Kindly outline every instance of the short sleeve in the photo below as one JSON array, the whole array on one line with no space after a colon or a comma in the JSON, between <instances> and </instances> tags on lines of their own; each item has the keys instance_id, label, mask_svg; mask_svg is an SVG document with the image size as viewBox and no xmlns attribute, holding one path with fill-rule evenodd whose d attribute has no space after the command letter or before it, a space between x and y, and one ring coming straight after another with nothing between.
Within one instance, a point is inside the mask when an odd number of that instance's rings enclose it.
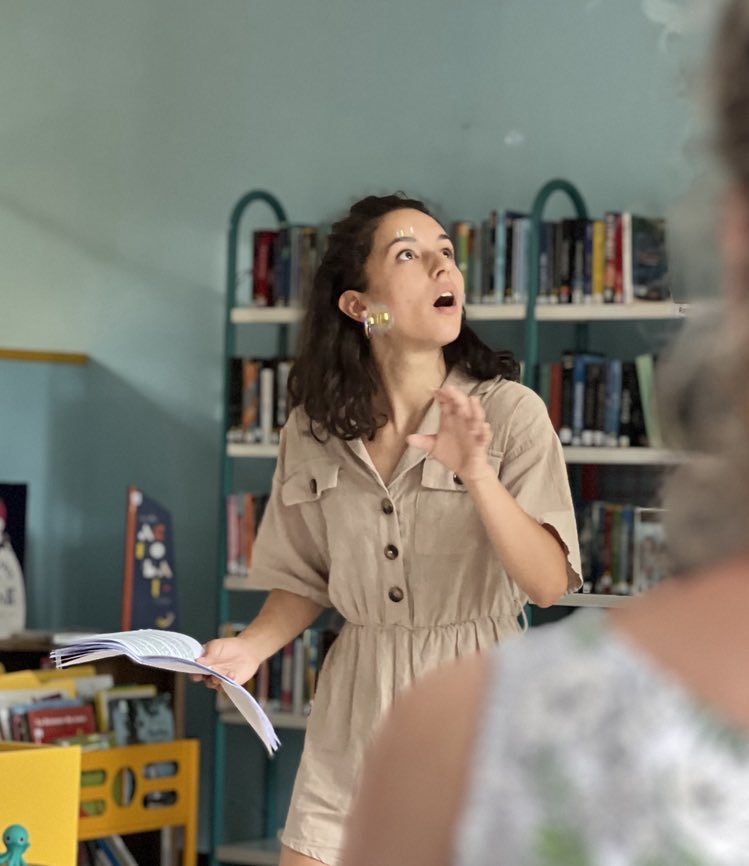
<instances>
[{"instance_id":1,"label":"short sleeve","mask_svg":"<svg viewBox=\"0 0 749 866\"><path fill-rule=\"evenodd\" d=\"M286 477L290 446L288 426L281 433L278 462L274 474L271 493L260 524L254 546L248 580L252 587L261 590L281 589L309 599L324 607L331 606L328 590L329 558L327 554L325 523L319 503L319 492L300 485L299 471ZM297 435L294 430L290 439Z\"/></svg>"},{"instance_id":2,"label":"short sleeve","mask_svg":"<svg viewBox=\"0 0 749 866\"><path fill-rule=\"evenodd\" d=\"M582 585L580 555L576 518L569 485L567 469L561 444L550 420L544 402L529 389L518 402L514 410L499 476L501 482L527 514L552 531L565 550L567 561L568 593L577 590Z\"/></svg>"}]
</instances>

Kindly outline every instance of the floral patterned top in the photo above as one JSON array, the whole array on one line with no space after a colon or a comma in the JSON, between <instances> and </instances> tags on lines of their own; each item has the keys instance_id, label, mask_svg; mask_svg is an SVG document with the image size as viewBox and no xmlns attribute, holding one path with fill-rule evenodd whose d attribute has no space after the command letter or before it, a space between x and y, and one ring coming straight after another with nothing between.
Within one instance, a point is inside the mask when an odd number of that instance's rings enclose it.
<instances>
[{"instance_id":1,"label":"floral patterned top","mask_svg":"<svg viewBox=\"0 0 749 866\"><path fill-rule=\"evenodd\" d=\"M520 641L510 640L497 652L453 859L456 866L743 866L749 863L749 735L727 724L639 650L608 628L603 612L587 610L542 627Z\"/></svg>"}]
</instances>

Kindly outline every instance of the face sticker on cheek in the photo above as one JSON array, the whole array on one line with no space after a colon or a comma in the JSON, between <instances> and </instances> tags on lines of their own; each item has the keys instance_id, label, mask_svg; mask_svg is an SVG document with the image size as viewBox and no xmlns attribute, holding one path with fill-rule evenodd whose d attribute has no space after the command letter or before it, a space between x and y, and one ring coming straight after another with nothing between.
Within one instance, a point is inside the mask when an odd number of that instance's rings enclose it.
<instances>
[{"instance_id":1,"label":"face sticker on cheek","mask_svg":"<svg viewBox=\"0 0 749 866\"><path fill-rule=\"evenodd\" d=\"M393 327L394 321L393 314L385 304L372 304L363 312L363 321L366 336L371 339L372 336L379 335L386 333Z\"/></svg>"}]
</instances>

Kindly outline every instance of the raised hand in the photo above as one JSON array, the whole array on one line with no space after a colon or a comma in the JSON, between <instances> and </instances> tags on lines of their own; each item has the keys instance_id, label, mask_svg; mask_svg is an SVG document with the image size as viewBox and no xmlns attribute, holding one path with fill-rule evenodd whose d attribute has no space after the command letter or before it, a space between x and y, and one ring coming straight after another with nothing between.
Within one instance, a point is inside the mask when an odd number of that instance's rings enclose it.
<instances>
[{"instance_id":1,"label":"raised hand","mask_svg":"<svg viewBox=\"0 0 749 866\"><path fill-rule=\"evenodd\" d=\"M486 449L491 437L491 431L478 397L469 396L453 386L446 386L435 391L435 397L440 409L440 419L437 433L429 435L413 434L408 437L409 445L424 449L462 479L464 483L478 480L485 476L491 468L486 458Z\"/></svg>"}]
</instances>

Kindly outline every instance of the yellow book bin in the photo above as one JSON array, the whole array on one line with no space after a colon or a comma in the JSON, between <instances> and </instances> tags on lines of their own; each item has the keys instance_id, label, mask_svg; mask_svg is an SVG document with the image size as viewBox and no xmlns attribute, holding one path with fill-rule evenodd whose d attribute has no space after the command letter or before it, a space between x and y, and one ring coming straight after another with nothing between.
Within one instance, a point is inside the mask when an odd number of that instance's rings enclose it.
<instances>
[{"instance_id":1,"label":"yellow book bin","mask_svg":"<svg viewBox=\"0 0 749 866\"><path fill-rule=\"evenodd\" d=\"M193 738L167 742L83 752L81 756L79 839L85 840L115 834L127 834L180 826L184 828L182 866L195 866L197 838L197 803L199 756L199 742Z\"/></svg>"},{"instance_id":2,"label":"yellow book bin","mask_svg":"<svg viewBox=\"0 0 749 866\"><path fill-rule=\"evenodd\" d=\"M28 866L76 866L81 762L80 748L71 746L61 747L23 743L0 742L0 833L17 824L28 832L28 840L21 840L19 834L11 834L11 842L0 841L0 858L13 850L21 851Z\"/></svg>"}]
</instances>

